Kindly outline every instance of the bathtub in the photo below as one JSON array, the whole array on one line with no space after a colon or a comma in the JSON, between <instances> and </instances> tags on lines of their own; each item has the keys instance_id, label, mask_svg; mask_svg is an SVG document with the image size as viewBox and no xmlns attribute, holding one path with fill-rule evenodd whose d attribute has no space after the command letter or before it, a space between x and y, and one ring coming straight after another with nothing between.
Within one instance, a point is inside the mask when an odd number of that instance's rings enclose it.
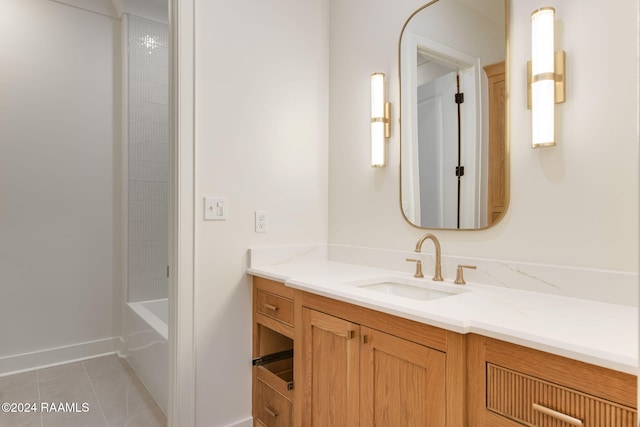
<instances>
[{"instance_id":1,"label":"bathtub","mask_svg":"<svg viewBox=\"0 0 640 427\"><path fill-rule=\"evenodd\" d=\"M168 342L168 300L163 298L158 300L144 301L132 303L127 303L125 322L126 340L125 344L126 356L129 363L164 412L167 413L169 387Z\"/></svg>"}]
</instances>

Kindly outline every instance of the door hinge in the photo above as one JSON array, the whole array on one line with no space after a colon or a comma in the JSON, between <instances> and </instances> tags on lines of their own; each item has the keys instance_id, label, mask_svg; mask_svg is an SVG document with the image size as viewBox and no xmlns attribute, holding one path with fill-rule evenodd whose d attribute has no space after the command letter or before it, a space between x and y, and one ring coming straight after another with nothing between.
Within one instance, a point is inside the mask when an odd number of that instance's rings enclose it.
<instances>
[{"instance_id":1,"label":"door hinge","mask_svg":"<svg viewBox=\"0 0 640 427\"><path fill-rule=\"evenodd\" d=\"M461 177L464 176L464 166L456 166L455 172L457 177Z\"/></svg>"},{"instance_id":2,"label":"door hinge","mask_svg":"<svg viewBox=\"0 0 640 427\"><path fill-rule=\"evenodd\" d=\"M462 104L464 101L464 93L456 93L455 96L455 103L458 104Z\"/></svg>"}]
</instances>

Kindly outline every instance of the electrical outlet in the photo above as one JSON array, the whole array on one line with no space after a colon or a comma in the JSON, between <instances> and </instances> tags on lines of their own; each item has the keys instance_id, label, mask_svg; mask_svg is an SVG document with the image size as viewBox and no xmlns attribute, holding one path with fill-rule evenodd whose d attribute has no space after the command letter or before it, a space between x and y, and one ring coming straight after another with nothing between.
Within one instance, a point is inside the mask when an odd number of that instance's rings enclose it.
<instances>
[{"instance_id":1,"label":"electrical outlet","mask_svg":"<svg viewBox=\"0 0 640 427\"><path fill-rule=\"evenodd\" d=\"M266 233L267 231L267 221L268 213L265 211L255 211L255 232L258 233Z\"/></svg>"}]
</instances>

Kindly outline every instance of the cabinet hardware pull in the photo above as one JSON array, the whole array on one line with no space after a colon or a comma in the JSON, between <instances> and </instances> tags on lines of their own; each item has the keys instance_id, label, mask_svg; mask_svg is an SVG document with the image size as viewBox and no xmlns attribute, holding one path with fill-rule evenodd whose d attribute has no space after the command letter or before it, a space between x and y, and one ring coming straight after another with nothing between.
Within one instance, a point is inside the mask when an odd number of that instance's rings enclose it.
<instances>
[{"instance_id":1,"label":"cabinet hardware pull","mask_svg":"<svg viewBox=\"0 0 640 427\"><path fill-rule=\"evenodd\" d=\"M566 423L576 426L583 426L583 422L581 420L551 409L537 404L533 402L533 410L537 411Z\"/></svg>"},{"instance_id":2,"label":"cabinet hardware pull","mask_svg":"<svg viewBox=\"0 0 640 427\"><path fill-rule=\"evenodd\" d=\"M347 339L349 340L355 338L355 330L349 330L347 333Z\"/></svg>"},{"instance_id":3,"label":"cabinet hardware pull","mask_svg":"<svg viewBox=\"0 0 640 427\"><path fill-rule=\"evenodd\" d=\"M263 304L265 308L266 308L273 311L278 311L279 308L276 306L269 304L265 304L267 303Z\"/></svg>"},{"instance_id":4,"label":"cabinet hardware pull","mask_svg":"<svg viewBox=\"0 0 640 427\"><path fill-rule=\"evenodd\" d=\"M279 414L274 410L270 407L269 406L265 406L264 409L269 415L275 418L278 417Z\"/></svg>"},{"instance_id":5,"label":"cabinet hardware pull","mask_svg":"<svg viewBox=\"0 0 640 427\"><path fill-rule=\"evenodd\" d=\"M367 344L369 342L369 338L366 334L362 336L362 342L363 344Z\"/></svg>"}]
</instances>

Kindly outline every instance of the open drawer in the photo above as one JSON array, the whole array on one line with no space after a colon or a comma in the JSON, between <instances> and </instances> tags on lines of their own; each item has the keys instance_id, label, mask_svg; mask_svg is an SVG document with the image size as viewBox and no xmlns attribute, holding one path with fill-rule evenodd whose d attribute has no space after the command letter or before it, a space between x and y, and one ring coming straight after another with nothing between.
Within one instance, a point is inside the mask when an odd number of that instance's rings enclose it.
<instances>
[{"instance_id":1,"label":"open drawer","mask_svg":"<svg viewBox=\"0 0 640 427\"><path fill-rule=\"evenodd\" d=\"M292 399L293 381L293 349L267 355L253 359L253 364L256 370L256 378L268 384L287 398Z\"/></svg>"}]
</instances>

